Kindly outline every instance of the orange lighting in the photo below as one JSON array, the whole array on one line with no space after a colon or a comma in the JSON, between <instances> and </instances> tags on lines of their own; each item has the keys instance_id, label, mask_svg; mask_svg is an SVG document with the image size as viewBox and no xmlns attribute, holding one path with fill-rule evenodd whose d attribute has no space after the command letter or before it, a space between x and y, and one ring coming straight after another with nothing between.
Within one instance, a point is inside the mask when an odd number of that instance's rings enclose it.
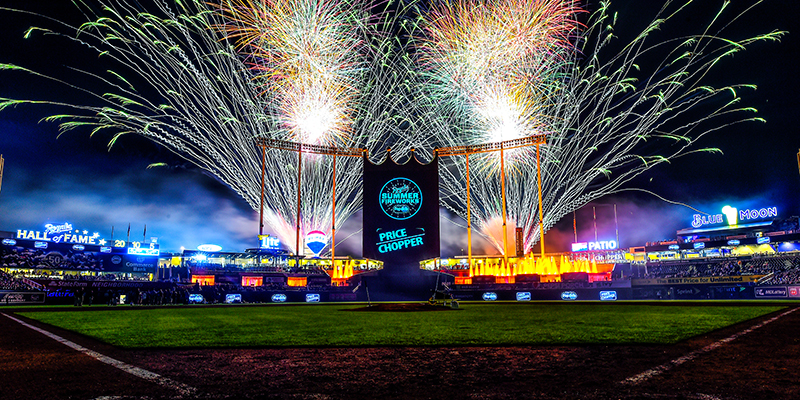
<instances>
[{"instance_id":1,"label":"orange lighting","mask_svg":"<svg viewBox=\"0 0 800 400\"><path fill-rule=\"evenodd\" d=\"M213 286L215 283L215 276L213 275L193 275L191 279L192 284L198 283L202 286Z\"/></svg>"},{"instance_id":2,"label":"orange lighting","mask_svg":"<svg viewBox=\"0 0 800 400\"><path fill-rule=\"evenodd\" d=\"M470 277L461 277L457 276L455 277L455 281L454 283L458 285L467 284L472 284L472 278Z\"/></svg>"},{"instance_id":3,"label":"orange lighting","mask_svg":"<svg viewBox=\"0 0 800 400\"><path fill-rule=\"evenodd\" d=\"M262 286L263 284L263 277L259 276L243 276L241 285L244 287Z\"/></svg>"},{"instance_id":4,"label":"orange lighting","mask_svg":"<svg viewBox=\"0 0 800 400\"><path fill-rule=\"evenodd\" d=\"M288 277L287 280L287 285L291 287L302 287L307 286L307 278L305 277Z\"/></svg>"}]
</instances>

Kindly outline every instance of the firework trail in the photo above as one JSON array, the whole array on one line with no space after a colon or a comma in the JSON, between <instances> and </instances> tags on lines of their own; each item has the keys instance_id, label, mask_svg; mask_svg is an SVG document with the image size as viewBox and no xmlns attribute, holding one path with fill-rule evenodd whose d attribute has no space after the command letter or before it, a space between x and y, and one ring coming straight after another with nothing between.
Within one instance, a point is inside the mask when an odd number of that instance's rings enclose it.
<instances>
[{"instance_id":1,"label":"firework trail","mask_svg":"<svg viewBox=\"0 0 800 400\"><path fill-rule=\"evenodd\" d=\"M551 228L560 218L593 200L616 191L638 175L655 166L693 151L712 151L716 149L696 149L695 142L708 133L739 122L761 119L750 116L754 109L738 106L738 91L748 85L713 87L704 84L702 78L719 62L758 40L779 40L782 31L737 41L719 37L727 25L719 22L721 11L700 33L665 41L654 41L650 36L678 12L685 12L685 4L669 15L672 4L668 1L653 21L632 41L615 54L606 55L613 40L614 22L605 4L589 16L584 26L577 22L582 13L575 1L518 0L503 2L462 0L436 3L421 19L416 34L419 51L420 107L439 117L424 122L435 146L453 146L496 142L544 133L548 144L541 147L544 230ZM510 224L523 228L525 252L540 239L535 148L524 148L506 152L506 197ZM502 204L497 153L470 156L470 196L472 223L497 249L502 251ZM441 197L443 205L466 220L465 156L443 158ZM650 73L640 71L638 64L651 60L656 53L661 60Z\"/></svg>"},{"instance_id":2,"label":"firework trail","mask_svg":"<svg viewBox=\"0 0 800 400\"><path fill-rule=\"evenodd\" d=\"M709 87L701 79L719 62L758 40L778 40L781 31L737 41L720 38L725 25L716 16L704 30L678 39L654 41L651 34L685 8L667 3L648 28L617 52L609 52L615 23L604 2L596 13L584 13L573 0L485 0L380 2L316 0L217 0L216 4L193 0L171 4L158 0L146 12L120 1L109 0L96 7L77 2L89 22L77 27L62 23L58 34L91 48L119 70L84 73L95 82L78 86L13 65L0 64L1 69L25 72L69 85L95 98L96 106L43 101L0 99L0 108L26 103L48 103L72 108L74 113L49 117L65 131L88 126L92 133L112 132L111 146L124 133L138 134L157 142L221 180L257 210L260 204L261 154L254 141L259 138L367 149L373 161L385 160L390 147L393 159L405 159L414 148L419 159L431 160L434 148L488 143L540 134L549 137L542 151L545 231L566 214L593 200L620 189L634 177L659 164L696 150L695 142L709 132L750 119L751 108L737 106L739 86ZM295 153L268 149L265 221L290 249L294 245L298 166L302 171L301 231L328 230L332 222L331 178L333 165L330 156L306 155L299 167ZM526 251L540 238L536 186L536 162L531 147L506 153L508 219L524 230ZM500 249L497 227L501 214L498 154L472 155L471 202L473 224ZM341 157L337 162L336 227L361 208L361 160ZM464 157L441 159L441 204L466 219ZM640 71L638 65L655 54L663 55L651 72Z\"/></svg>"},{"instance_id":3,"label":"firework trail","mask_svg":"<svg viewBox=\"0 0 800 400\"><path fill-rule=\"evenodd\" d=\"M402 100L389 91L403 77L385 67L399 58L393 38L379 29L393 29L393 16L380 12L370 15L370 3L297 0L261 1L233 0L212 5L201 1L177 2L171 6L160 0L146 13L121 1L98 2L100 8L78 3L88 22L77 28L45 16L39 16L61 24L60 31L32 28L26 35L41 31L62 36L89 47L119 69L105 72L82 71L95 82L80 86L13 65L3 64L1 69L27 72L42 78L57 81L89 94L100 105L78 105L59 102L0 99L0 109L26 103L44 103L64 106L77 112L46 118L60 123L62 133L78 127L90 127L92 135L104 131L114 132L109 147L123 134L132 133L147 137L213 175L236 192L256 211L260 206L261 155L254 139L262 138L368 149L373 157L385 157L386 147L394 142L382 136L395 134L405 112L391 109L400 106ZM298 156L293 152L266 150L265 222L294 252ZM305 156L302 163L301 232L330 229L332 214L332 158L325 156ZM337 160L336 226L340 226L361 207L361 160L342 157ZM400 151L409 149L398 143Z\"/></svg>"}]
</instances>

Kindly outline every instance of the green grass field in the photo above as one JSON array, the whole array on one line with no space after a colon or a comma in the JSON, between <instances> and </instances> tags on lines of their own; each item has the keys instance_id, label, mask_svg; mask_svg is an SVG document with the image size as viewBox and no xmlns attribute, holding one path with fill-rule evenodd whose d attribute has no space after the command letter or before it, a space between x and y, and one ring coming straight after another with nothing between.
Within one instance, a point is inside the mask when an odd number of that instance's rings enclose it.
<instances>
[{"instance_id":1,"label":"green grass field","mask_svg":"<svg viewBox=\"0 0 800 400\"><path fill-rule=\"evenodd\" d=\"M626 304L534 303L478 303L462 304L462 309L457 311L419 312L354 312L345 310L364 306L347 304L282 306L172 307L150 309L97 307L85 312L31 312L17 310L20 315L86 335L122 348L192 348L334 346L421 346L601 344L669 344L779 310L784 307L778 304L747 306L717 304L698 306Z\"/></svg>"}]
</instances>

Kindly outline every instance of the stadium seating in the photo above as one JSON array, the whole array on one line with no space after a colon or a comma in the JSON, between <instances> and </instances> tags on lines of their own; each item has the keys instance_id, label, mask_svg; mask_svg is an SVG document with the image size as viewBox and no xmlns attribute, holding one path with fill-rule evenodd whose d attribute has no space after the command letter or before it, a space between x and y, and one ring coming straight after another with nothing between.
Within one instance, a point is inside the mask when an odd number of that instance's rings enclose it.
<instances>
[{"instance_id":1,"label":"stadium seating","mask_svg":"<svg viewBox=\"0 0 800 400\"><path fill-rule=\"evenodd\" d=\"M30 285L19 279L14 278L13 276L3 271L0 271L0 290L23 291L38 291L39 289L31 285Z\"/></svg>"},{"instance_id":2,"label":"stadium seating","mask_svg":"<svg viewBox=\"0 0 800 400\"><path fill-rule=\"evenodd\" d=\"M724 276L767 275L765 279L759 281L759 285L770 284L795 284L800 283L800 255L759 255L736 258L689 260L653 262L647 264L645 278L709 277Z\"/></svg>"}]
</instances>

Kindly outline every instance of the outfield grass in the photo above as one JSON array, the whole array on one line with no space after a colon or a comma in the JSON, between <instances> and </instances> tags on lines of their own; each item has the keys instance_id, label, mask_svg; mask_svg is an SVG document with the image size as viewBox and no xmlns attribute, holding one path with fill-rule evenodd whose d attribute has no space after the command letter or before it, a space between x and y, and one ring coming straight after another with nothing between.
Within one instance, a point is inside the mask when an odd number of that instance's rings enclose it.
<instances>
[{"instance_id":1,"label":"outfield grass","mask_svg":"<svg viewBox=\"0 0 800 400\"><path fill-rule=\"evenodd\" d=\"M102 309L85 312L18 312L23 316L86 335L123 348L295 347L302 346L422 346L600 344L670 344L785 308L779 305L737 306L692 306L625 304L535 303L462 304L462 310L429 312L353 312L345 310L364 306L358 305L236 306L212 308L198 307L170 307L151 309Z\"/></svg>"}]
</instances>

